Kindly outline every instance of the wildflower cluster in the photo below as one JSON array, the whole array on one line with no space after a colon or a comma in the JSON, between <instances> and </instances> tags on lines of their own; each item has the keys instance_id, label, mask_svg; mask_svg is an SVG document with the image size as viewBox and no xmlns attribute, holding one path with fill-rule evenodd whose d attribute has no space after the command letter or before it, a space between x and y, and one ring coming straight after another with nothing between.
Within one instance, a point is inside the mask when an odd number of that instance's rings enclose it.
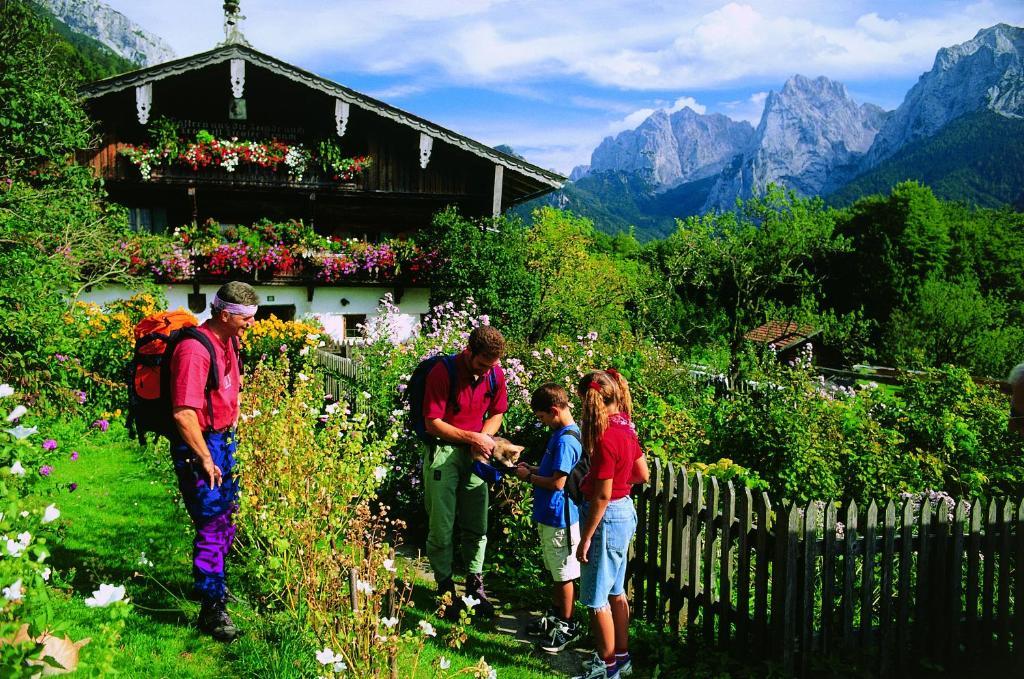
<instances>
[{"instance_id":1,"label":"wildflower cluster","mask_svg":"<svg viewBox=\"0 0 1024 679\"><path fill-rule=\"evenodd\" d=\"M301 358L307 356L313 348L324 346L327 338L323 327L314 319L295 321L284 321L271 314L269 318L258 321L246 331L242 341L243 362L252 365L261 360L275 362L283 356L296 365L303 362Z\"/></svg>"}]
</instances>

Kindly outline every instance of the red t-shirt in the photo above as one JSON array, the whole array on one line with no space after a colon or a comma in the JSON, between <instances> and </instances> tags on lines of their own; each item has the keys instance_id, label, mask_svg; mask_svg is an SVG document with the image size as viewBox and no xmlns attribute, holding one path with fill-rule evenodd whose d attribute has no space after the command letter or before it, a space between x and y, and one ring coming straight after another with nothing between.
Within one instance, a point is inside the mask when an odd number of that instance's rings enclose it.
<instances>
[{"instance_id":1,"label":"red t-shirt","mask_svg":"<svg viewBox=\"0 0 1024 679\"><path fill-rule=\"evenodd\" d=\"M203 431L220 430L234 425L238 418L239 410L238 400L240 377L238 356L229 341L224 343L204 325L198 328L210 339L215 351L217 365L220 371L219 380L219 389L210 394L213 411L211 419L205 389L209 368L210 354L200 342L194 339L183 340L175 349L171 362L171 399L173 407L191 407L197 412L200 427Z\"/></svg>"},{"instance_id":2,"label":"red t-shirt","mask_svg":"<svg viewBox=\"0 0 1024 679\"><path fill-rule=\"evenodd\" d=\"M628 419L621 415L614 415L609 418L609 426L591 453L591 464L589 472L584 478L581 484L581 491L589 500L593 499L595 488L595 480L613 479L611 500L616 500L629 495L632 486L630 482L635 461L643 455L637 436Z\"/></svg>"},{"instance_id":3,"label":"red t-shirt","mask_svg":"<svg viewBox=\"0 0 1024 679\"><path fill-rule=\"evenodd\" d=\"M495 376L495 390L491 393L490 380L486 374L480 378L475 378L470 372L468 366L469 355L466 349L456 359L457 396L458 412L449 406L450 384L448 370L442 360L436 363L427 377L425 386L423 410L425 421L439 419L464 431L481 432L485 417L508 412L506 380L502 369L497 364L493 369Z\"/></svg>"}]
</instances>

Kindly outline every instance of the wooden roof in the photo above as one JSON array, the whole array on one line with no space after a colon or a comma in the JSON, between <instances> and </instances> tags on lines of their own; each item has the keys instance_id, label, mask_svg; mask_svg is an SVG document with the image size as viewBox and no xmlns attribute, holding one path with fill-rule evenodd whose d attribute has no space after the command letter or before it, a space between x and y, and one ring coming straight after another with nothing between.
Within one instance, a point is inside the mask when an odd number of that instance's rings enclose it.
<instances>
[{"instance_id":1,"label":"wooden roof","mask_svg":"<svg viewBox=\"0 0 1024 679\"><path fill-rule=\"evenodd\" d=\"M797 345L821 332L809 325L800 325L791 321L771 321L749 331L743 336L747 340L772 346L779 351L783 351Z\"/></svg>"},{"instance_id":2,"label":"wooden roof","mask_svg":"<svg viewBox=\"0 0 1024 679\"><path fill-rule=\"evenodd\" d=\"M86 100L94 100L142 85L189 73L213 65L240 59L288 79L432 137L436 141L445 143L505 168L505 185L516 193L507 203L514 204L526 201L562 187L568 178L502 152L412 114L270 56L247 45L234 43L221 46L209 51L125 73L88 84L79 91Z\"/></svg>"}]
</instances>

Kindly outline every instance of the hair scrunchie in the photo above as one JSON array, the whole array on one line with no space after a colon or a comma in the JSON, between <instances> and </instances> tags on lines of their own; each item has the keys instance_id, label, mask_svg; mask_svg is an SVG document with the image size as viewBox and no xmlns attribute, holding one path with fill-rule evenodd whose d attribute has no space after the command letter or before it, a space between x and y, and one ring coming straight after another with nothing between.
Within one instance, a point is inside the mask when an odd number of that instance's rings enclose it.
<instances>
[{"instance_id":1,"label":"hair scrunchie","mask_svg":"<svg viewBox=\"0 0 1024 679\"><path fill-rule=\"evenodd\" d=\"M613 376L617 379L621 378L621 377L620 373L614 368L610 367L605 370L605 372Z\"/></svg>"},{"instance_id":2,"label":"hair scrunchie","mask_svg":"<svg viewBox=\"0 0 1024 679\"><path fill-rule=\"evenodd\" d=\"M601 385L596 381L591 381L589 385L589 388L596 391L600 393L602 389Z\"/></svg>"}]
</instances>

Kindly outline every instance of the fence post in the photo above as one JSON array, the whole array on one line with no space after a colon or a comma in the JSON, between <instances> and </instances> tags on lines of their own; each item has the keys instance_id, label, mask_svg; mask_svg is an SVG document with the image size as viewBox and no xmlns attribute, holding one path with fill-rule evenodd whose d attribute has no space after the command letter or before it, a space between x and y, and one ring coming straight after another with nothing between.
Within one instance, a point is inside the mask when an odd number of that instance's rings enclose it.
<instances>
[{"instance_id":1,"label":"fence post","mask_svg":"<svg viewBox=\"0 0 1024 679\"><path fill-rule=\"evenodd\" d=\"M879 646L880 674L885 677L892 671L892 658L891 645L893 604L893 561L895 557L895 535L896 513L895 505L891 499L886 505L883 521L882 532L881 578L880 585Z\"/></svg>"},{"instance_id":2,"label":"fence post","mask_svg":"<svg viewBox=\"0 0 1024 679\"><path fill-rule=\"evenodd\" d=\"M931 504L928 498L923 498L921 502L918 536L917 585L914 620L913 624L914 632L912 642L915 654L919 657L923 657L926 653L928 636L929 620L928 616L929 596L930 539L931 517Z\"/></svg>"},{"instance_id":3,"label":"fence post","mask_svg":"<svg viewBox=\"0 0 1024 679\"><path fill-rule=\"evenodd\" d=\"M714 640L715 616L714 578L715 564L714 553L716 541L716 533L719 521L719 486L717 477L710 476L709 481L707 511L705 525L705 536L703 558L704 563L703 586L705 602L703 624L704 637L709 641Z\"/></svg>"},{"instance_id":4,"label":"fence post","mask_svg":"<svg viewBox=\"0 0 1024 679\"><path fill-rule=\"evenodd\" d=\"M994 610L995 542L997 527L997 503L993 497L989 502L985 522L983 545L983 586L982 609L982 641L981 648L987 651L991 649L994 629Z\"/></svg>"},{"instance_id":5,"label":"fence post","mask_svg":"<svg viewBox=\"0 0 1024 679\"><path fill-rule=\"evenodd\" d=\"M949 603L949 591L946 586L945 570L948 560L947 549L949 525L949 511L944 501L940 501L937 506L937 511L931 561L930 585L931 597L930 595L931 611L929 617L932 622L932 630L929 636L933 656L945 665L947 661L949 648L947 641L949 630L945 622L948 618L947 612L951 607Z\"/></svg>"},{"instance_id":6,"label":"fence post","mask_svg":"<svg viewBox=\"0 0 1024 679\"><path fill-rule=\"evenodd\" d=\"M963 574L964 536L964 524L966 520L965 501L958 498L951 527L951 556L949 568L947 575L947 586L949 590L949 605L947 609L950 624L949 631L949 649L951 658L956 659L960 654L960 647L962 639L962 629L961 616L963 609L961 598L963 592L962 581Z\"/></svg>"},{"instance_id":7,"label":"fence post","mask_svg":"<svg viewBox=\"0 0 1024 679\"><path fill-rule=\"evenodd\" d=\"M657 613L657 623L659 628L663 627L673 595L673 589L679 585L678 581L675 577L675 565L672 558L675 545L673 539L675 532L675 516L673 510L674 504L678 502L676 484L676 477L674 465L670 461L664 475L663 484L663 494L661 502L661 572Z\"/></svg>"},{"instance_id":8,"label":"fence post","mask_svg":"<svg viewBox=\"0 0 1024 679\"><path fill-rule=\"evenodd\" d=\"M664 471L659 460L656 457L654 467L651 471L651 491L648 505L647 522L645 529L647 534L646 545L646 555L644 573L646 581L646 603L644 608L648 622L657 626L659 620L658 601L658 583L660 576L658 565L661 514L659 510L659 500L664 492Z\"/></svg>"},{"instance_id":9,"label":"fence post","mask_svg":"<svg viewBox=\"0 0 1024 679\"><path fill-rule=\"evenodd\" d=\"M832 649L832 642L834 631L835 570L836 546L837 509L833 501L826 501L825 506L825 520L823 532L822 561L822 594L821 617L821 647L823 653L829 653Z\"/></svg>"},{"instance_id":10,"label":"fence post","mask_svg":"<svg viewBox=\"0 0 1024 679\"><path fill-rule=\"evenodd\" d=\"M659 462L655 457L651 472L651 477L648 483L643 486L638 496L637 508L637 534L632 546L633 554L631 562L633 566L632 576L633 584L632 590L633 616L638 619L644 619L647 554L646 545L649 538L647 528L647 518L651 501L653 485Z\"/></svg>"},{"instance_id":11,"label":"fence post","mask_svg":"<svg viewBox=\"0 0 1024 679\"><path fill-rule=\"evenodd\" d=\"M867 510L863 538L863 555L860 621L861 647L865 652L872 646L873 620L874 570L875 552L875 537L877 525L877 515L878 511L876 503L871 501Z\"/></svg>"},{"instance_id":12,"label":"fence post","mask_svg":"<svg viewBox=\"0 0 1024 679\"><path fill-rule=\"evenodd\" d=\"M732 585L733 571L731 558L733 538L733 524L735 520L735 498L736 492L732 482L727 481L722 499L722 518L720 536L720 562L719 573L720 577L719 594L719 626L718 635L719 643L728 650L730 643L732 619Z\"/></svg>"},{"instance_id":13,"label":"fence post","mask_svg":"<svg viewBox=\"0 0 1024 679\"><path fill-rule=\"evenodd\" d=\"M1024 499L1022 499L1016 508L1015 523L1015 590L1014 613L1015 619L1014 642L1014 654L1019 664L1024 664Z\"/></svg>"},{"instance_id":14,"label":"fence post","mask_svg":"<svg viewBox=\"0 0 1024 679\"><path fill-rule=\"evenodd\" d=\"M673 562L675 567L677 587L673 594L670 616L670 623L673 636L677 635L684 620L687 593L686 582L690 556L685 527L695 520L690 501L690 489L687 470L685 466L681 466L676 479L677 498L676 513L673 535Z\"/></svg>"},{"instance_id":15,"label":"fence post","mask_svg":"<svg viewBox=\"0 0 1024 679\"><path fill-rule=\"evenodd\" d=\"M688 627L694 625L702 604L700 597L701 589L701 565L700 532L704 519L701 515L704 500L703 485L703 478L701 472L696 471L691 488L691 503L692 511L688 527L689 531L687 537L690 558L688 579L690 588L690 599L688 603L687 618Z\"/></svg>"},{"instance_id":16,"label":"fence post","mask_svg":"<svg viewBox=\"0 0 1024 679\"><path fill-rule=\"evenodd\" d=\"M1009 602L1010 596L1010 529L1013 519L1013 502L1007 497L1003 502L1003 507L999 514L1000 547L999 552L999 575L997 625L998 638L1001 652L1008 652L1010 648L1010 640L1009 636L1010 622Z\"/></svg>"},{"instance_id":17,"label":"fence post","mask_svg":"<svg viewBox=\"0 0 1024 679\"><path fill-rule=\"evenodd\" d=\"M766 655L770 646L768 620L768 580L769 564L771 560L768 522L771 515L771 504L767 493L763 492L758 496L757 515L757 533L755 539L757 558L756 562L755 583L754 618L754 638L758 655Z\"/></svg>"},{"instance_id":18,"label":"fence post","mask_svg":"<svg viewBox=\"0 0 1024 679\"><path fill-rule=\"evenodd\" d=\"M738 516L737 553L737 570L738 574L737 585L736 625L736 646L740 648L746 648L748 643L749 618L750 610L750 554L752 547L749 540L752 523L752 511L753 499L750 489L745 486L739 491L737 512Z\"/></svg>"},{"instance_id":19,"label":"fence post","mask_svg":"<svg viewBox=\"0 0 1024 679\"><path fill-rule=\"evenodd\" d=\"M779 538L785 540L785 560L783 584L782 620L780 627L782 638L782 655L783 667L787 673L792 674L794 669L794 647L796 636L796 609L798 597L797 587L799 543L801 528L801 509L794 503L789 509L784 534L781 526L777 534Z\"/></svg>"},{"instance_id":20,"label":"fence post","mask_svg":"<svg viewBox=\"0 0 1024 679\"><path fill-rule=\"evenodd\" d=\"M904 504L901 520L900 531L900 553L898 595L898 610L896 622L897 638L897 655L901 668L907 666L910 660L909 648L910 634L911 570L911 557L913 548L914 509L913 500L908 498Z\"/></svg>"},{"instance_id":21,"label":"fence post","mask_svg":"<svg viewBox=\"0 0 1024 679\"><path fill-rule=\"evenodd\" d=\"M970 511L970 526L968 540L968 558L966 602L965 625L967 654L975 653L978 649L980 636L979 629L978 607L979 599L979 584L978 580L979 570L981 535L981 530L983 519L983 508L979 500L975 499Z\"/></svg>"},{"instance_id":22,"label":"fence post","mask_svg":"<svg viewBox=\"0 0 1024 679\"><path fill-rule=\"evenodd\" d=\"M844 646L850 650L854 650L853 628L855 601L854 585L856 558L858 508L855 501L851 499L848 504L844 516L843 559L842 631Z\"/></svg>"},{"instance_id":23,"label":"fence post","mask_svg":"<svg viewBox=\"0 0 1024 679\"><path fill-rule=\"evenodd\" d=\"M817 517L816 502L810 501L805 509L804 524L804 560L800 630L800 676L808 676L809 662L813 647L814 594L816 589L816 569L818 549L817 532Z\"/></svg>"}]
</instances>

